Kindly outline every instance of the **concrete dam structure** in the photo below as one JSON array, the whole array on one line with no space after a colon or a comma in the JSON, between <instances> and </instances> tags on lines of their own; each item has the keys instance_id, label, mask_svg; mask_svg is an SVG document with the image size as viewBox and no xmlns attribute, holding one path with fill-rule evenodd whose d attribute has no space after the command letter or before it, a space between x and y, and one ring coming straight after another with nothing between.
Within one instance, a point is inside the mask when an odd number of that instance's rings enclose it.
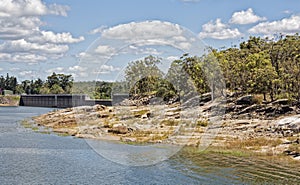
<instances>
[{"instance_id":1,"label":"concrete dam structure","mask_svg":"<svg viewBox=\"0 0 300 185\"><path fill-rule=\"evenodd\" d=\"M79 94L75 95L69 94L44 94L40 95L21 95L19 105L22 106L43 107L65 108L67 108L79 106L84 106L86 105L91 106L97 104L108 106L112 106L112 100L93 100L89 99L87 95L83 95Z\"/></svg>"}]
</instances>

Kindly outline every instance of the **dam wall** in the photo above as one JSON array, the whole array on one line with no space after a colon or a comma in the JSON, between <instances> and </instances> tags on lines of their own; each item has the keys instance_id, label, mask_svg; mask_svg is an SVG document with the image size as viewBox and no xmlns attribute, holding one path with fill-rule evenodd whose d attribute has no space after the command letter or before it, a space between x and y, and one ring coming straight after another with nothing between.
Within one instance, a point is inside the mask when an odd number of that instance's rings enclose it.
<instances>
[{"instance_id":1,"label":"dam wall","mask_svg":"<svg viewBox=\"0 0 300 185\"><path fill-rule=\"evenodd\" d=\"M108 106L112 106L112 100L106 100L108 99L102 100L93 100L89 99L87 95L83 95L79 94L75 95L69 94L41 94L39 95L21 95L19 105L22 106L43 107L44 107L67 108L79 106L83 106L87 105L91 106L97 104Z\"/></svg>"}]
</instances>

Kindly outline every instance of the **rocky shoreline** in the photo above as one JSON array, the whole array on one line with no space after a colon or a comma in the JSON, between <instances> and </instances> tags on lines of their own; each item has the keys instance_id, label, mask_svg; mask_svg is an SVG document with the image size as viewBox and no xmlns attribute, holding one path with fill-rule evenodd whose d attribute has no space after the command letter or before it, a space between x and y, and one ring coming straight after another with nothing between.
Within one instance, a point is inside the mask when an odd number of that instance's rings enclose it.
<instances>
[{"instance_id":1,"label":"rocky shoreline","mask_svg":"<svg viewBox=\"0 0 300 185\"><path fill-rule=\"evenodd\" d=\"M19 101L20 97L15 95L8 95L6 96L0 95L0 106L17 106L19 105Z\"/></svg>"},{"instance_id":2,"label":"rocky shoreline","mask_svg":"<svg viewBox=\"0 0 300 185\"><path fill-rule=\"evenodd\" d=\"M179 145L200 146L209 141L204 138L214 138L208 144L213 147L217 147L223 149L235 149L265 155L288 155L295 159L300 160L300 113L298 104L291 104L288 100L283 99L268 103L257 103L254 97L250 95L237 98L233 97L228 97L227 102L221 104L210 99L208 94L200 98L200 105L195 106L185 107L179 103L163 104L146 104L132 105L132 101L128 100L124 101L131 104L130 106L124 103L118 106L108 107L100 105L79 107L57 110L34 118L34 121L40 126L51 128L54 132L61 133L81 138L86 138L121 141L127 143L167 143ZM215 115L214 110L217 106L219 110L225 110L219 115ZM222 120L216 125L214 121L217 116ZM142 101L149 103L149 100Z\"/></svg>"}]
</instances>

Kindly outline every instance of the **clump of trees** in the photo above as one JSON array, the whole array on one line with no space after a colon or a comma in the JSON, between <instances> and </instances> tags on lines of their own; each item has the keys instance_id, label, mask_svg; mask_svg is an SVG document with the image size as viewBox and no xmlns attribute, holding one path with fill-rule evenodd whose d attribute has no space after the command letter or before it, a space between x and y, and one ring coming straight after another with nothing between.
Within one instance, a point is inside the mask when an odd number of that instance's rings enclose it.
<instances>
[{"instance_id":1,"label":"clump of trees","mask_svg":"<svg viewBox=\"0 0 300 185\"><path fill-rule=\"evenodd\" d=\"M112 92L112 88L116 83L111 82L99 81L83 81L79 82L74 82L73 84L72 93L75 94L86 94L92 99L110 99L111 97Z\"/></svg>"},{"instance_id":2,"label":"clump of trees","mask_svg":"<svg viewBox=\"0 0 300 185\"><path fill-rule=\"evenodd\" d=\"M53 73L52 75L48 76L46 81L44 81L39 78L35 80L26 80L22 81L19 85L17 82L17 78L12 76L10 77L8 73L5 79L2 75L0 78L0 88L4 90L9 90L13 91L14 94L24 94L22 93L31 94L67 94L71 93L72 88L73 84L73 79L71 75L59 74Z\"/></svg>"},{"instance_id":3,"label":"clump of trees","mask_svg":"<svg viewBox=\"0 0 300 185\"><path fill-rule=\"evenodd\" d=\"M204 55L200 57L196 56L189 56L189 54L184 54L180 59L173 61L167 73L165 74L156 66L162 62L160 58L152 56L145 57L144 59L131 62L126 68L125 73L125 80L129 89L129 94L136 96L154 95L157 97L161 97L165 101L173 100L181 98L187 99L208 92L212 91L214 95L220 94L217 89L225 90L225 84L223 89L219 87L222 83L220 68L215 57L211 54Z\"/></svg>"},{"instance_id":4,"label":"clump of trees","mask_svg":"<svg viewBox=\"0 0 300 185\"><path fill-rule=\"evenodd\" d=\"M281 35L276 39L272 39L256 37L250 37L248 41L242 42L238 48L231 48L219 51L214 50L213 52L218 59L222 68L223 74L225 78L227 88L232 91L239 91L245 93L255 93L264 95L264 101L268 97L272 100L280 98L287 98L296 100L300 100L300 36L296 34L294 35L289 35L285 36Z\"/></svg>"},{"instance_id":5,"label":"clump of trees","mask_svg":"<svg viewBox=\"0 0 300 185\"><path fill-rule=\"evenodd\" d=\"M145 59L132 62L126 67L125 75L131 94L142 94L154 92L160 94L170 93L180 95L195 91L200 94L212 91L212 95L225 95L225 89L234 92L239 92L239 94L262 94L265 101L270 100L272 101L281 98L300 101L300 36L296 34L294 35L280 35L276 38L271 39L267 38L251 37L248 40L241 43L238 48L234 47L222 50L210 49L209 53L202 56L190 56L186 53L178 60L173 61L166 76L159 70L157 66L160 62L159 58L151 56L145 58ZM158 90L161 86L165 90Z\"/></svg>"},{"instance_id":6,"label":"clump of trees","mask_svg":"<svg viewBox=\"0 0 300 185\"><path fill-rule=\"evenodd\" d=\"M0 92L2 92L4 90L10 90L14 92L12 93L16 93L17 89L16 90L17 84L17 78L13 76L9 76L9 74L7 74L6 77L2 76L0 76Z\"/></svg>"},{"instance_id":7,"label":"clump of trees","mask_svg":"<svg viewBox=\"0 0 300 185\"><path fill-rule=\"evenodd\" d=\"M157 65L161 63L161 58L150 55L141 60L133 61L129 63L125 70L125 83L123 88L129 88L128 91L130 95L137 96L142 96L155 95L156 97L160 97L167 101L172 98L176 95L176 90L172 84L166 79L164 74ZM113 88L119 88L120 91L120 85L118 85Z\"/></svg>"}]
</instances>

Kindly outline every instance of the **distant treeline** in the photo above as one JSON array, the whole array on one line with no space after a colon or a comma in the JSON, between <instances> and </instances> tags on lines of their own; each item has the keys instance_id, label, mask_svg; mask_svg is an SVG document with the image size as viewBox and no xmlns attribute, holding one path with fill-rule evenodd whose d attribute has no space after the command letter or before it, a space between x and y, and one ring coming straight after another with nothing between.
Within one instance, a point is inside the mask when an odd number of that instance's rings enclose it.
<instances>
[{"instance_id":1,"label":"distant treeline","mask_svg":"<svg viewBox=\"0 0 300 185\"><path fill-rule=\"evenodd\" d=\"M46 81L44 81L39 78L35 80L25 80L20 83L17 82L17 78L13 76L9 76L9 74L6 75L6 77L0 76L0 89L3 90L10 90L15 94L65 94L71 93L71 92L73 85L73 79L71 75L59 74L53 73L52 75L48 76Z\"/></svg>"},{"instance_id":2,"label":"distant treeline","mask_svg":"<svg viewBox=\"0 0 300 185\"><path fill-rule=\"evenodd\" d=\"M18 84L17 78L8 74L4 77L5 76L0 76L0 94L4 92L3 90L11 90L15 94L72 94L70 93L77 94L88 94L91 98L98 99L107 99L111 98L111 88L113 83L107 82L74 82L72 76L73 75L59 74L53 73L52 75L48 76L46 80L44 81L39 78L35 80L25 80L19 83Z\"/></svg>"}]
</instances>

